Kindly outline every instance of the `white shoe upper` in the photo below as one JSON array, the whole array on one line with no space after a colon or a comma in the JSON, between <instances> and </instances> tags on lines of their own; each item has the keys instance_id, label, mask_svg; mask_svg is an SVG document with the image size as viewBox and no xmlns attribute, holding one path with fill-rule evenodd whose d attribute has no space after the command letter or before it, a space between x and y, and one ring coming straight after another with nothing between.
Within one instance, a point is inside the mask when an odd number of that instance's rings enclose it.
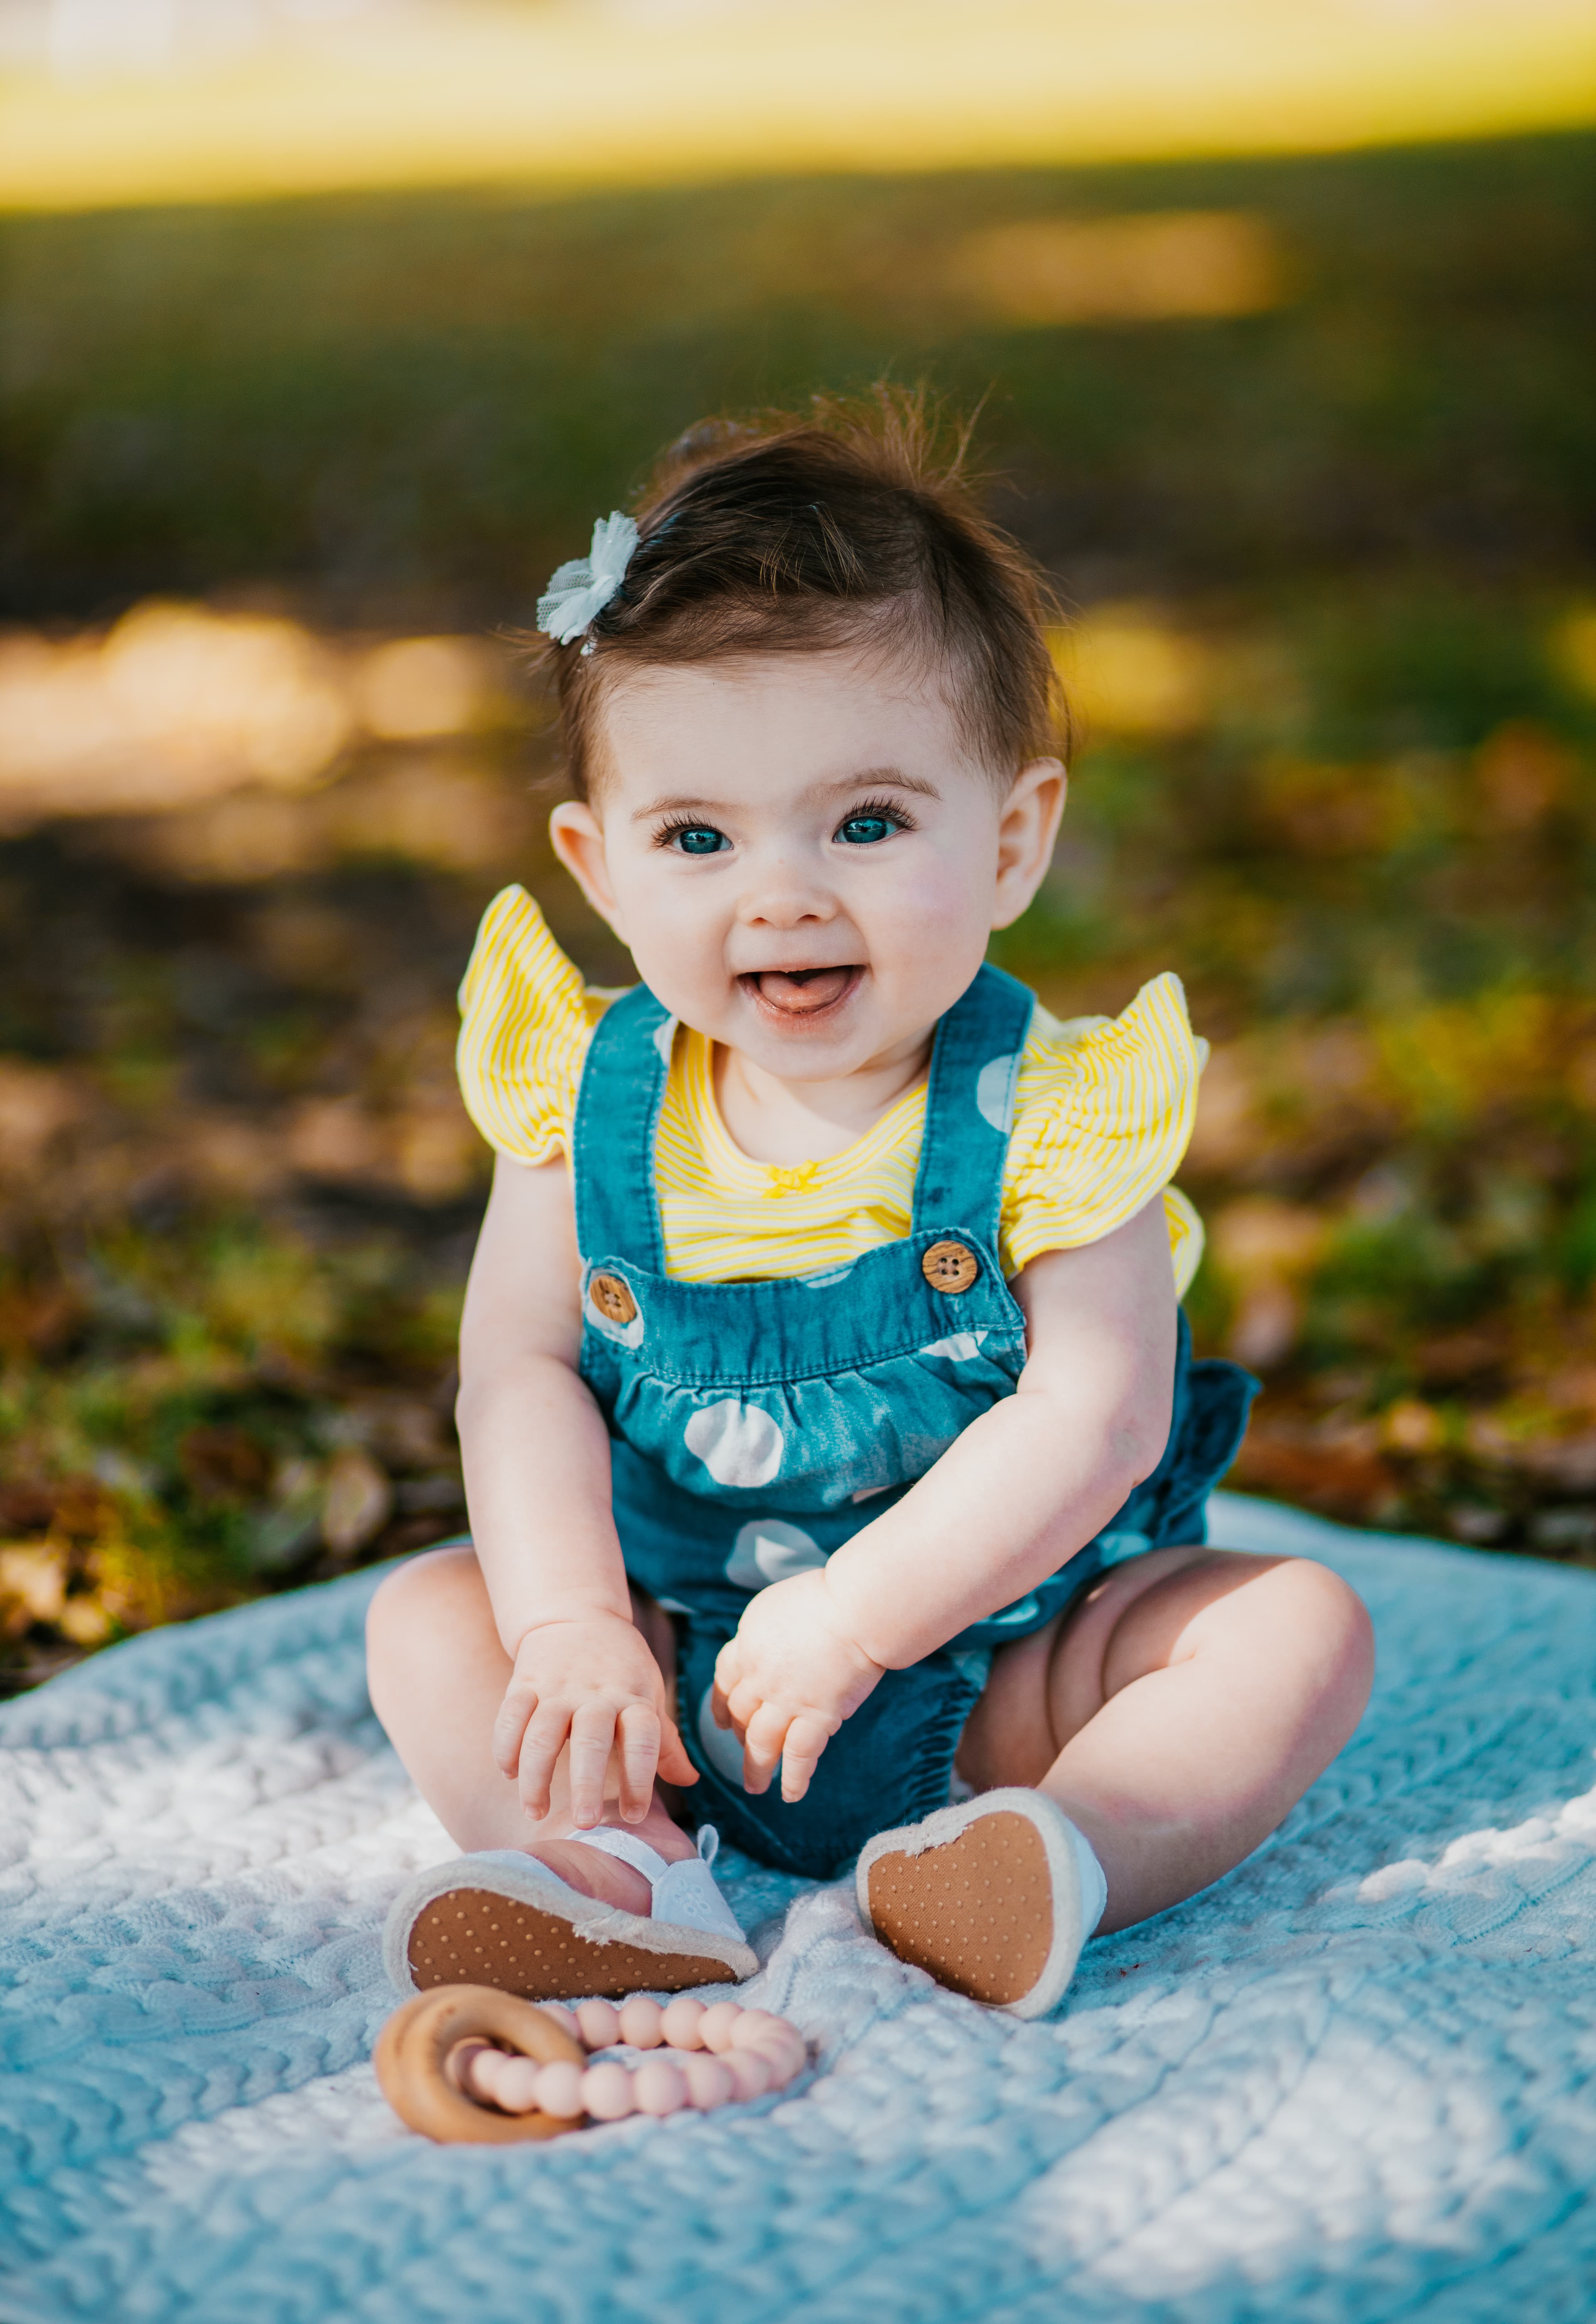
<instances>
[{"instance_id":1,"label":"white shoe upper","mask_svg":"<svg viewBox=\"0 0 1596 2324\"><path fill-rule=\"evenodd\" d=\"M651 1890L651 1918L741 1941L742 1930L715 1881L711 1868L719 1850L719 1836L714 1827L706 1825L699 1829L696 1854L672 1863L634 1834L604 1825L566 1836L573 1840L592 1847L628 1864L649 1880Z\"/></svg>"},{"instance_id":2,"label":"white shoe upper","mask_svg":"<svg viewBox=\"0 0 1596 2324\"><path fill-rule=\"evenodd\" d=\"M651 1914L640 1916L579 1892L543 1861L518 1849L478 1851L427 1868L414 1877L392 1903L384 1930L384 1960L390 1978L400 1992L416 1990L408 1957L410 1933L418 1913L450 1891L482 1888L555 1914L599 1945L619 1941L671 1956L705 1955L724 1965L731 1980L740 1981L755 1974L759 1963L711 1872L719 1843L712 1827L702 1828L696 1855L673 1865L632 1833L602 1827L571 1837L628 1863L650 1882Z\"/></svg>"}]
</instances>

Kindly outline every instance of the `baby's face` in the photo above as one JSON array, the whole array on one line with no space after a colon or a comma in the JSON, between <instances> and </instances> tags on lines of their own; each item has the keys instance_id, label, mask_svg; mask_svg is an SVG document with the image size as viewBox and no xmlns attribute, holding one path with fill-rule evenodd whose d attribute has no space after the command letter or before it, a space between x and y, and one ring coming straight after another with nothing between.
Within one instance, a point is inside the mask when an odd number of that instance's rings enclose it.
<instances>
[{"instance_id":1,"label":"baby's face","mask_svg":"<svg viewBox=\"0 0 1596 2324\"><path fill-rule=\"evenodd\" d=\"M1063 798L1063 769L1050 759L1022 769L1006 798L968 754L936 684L894 666L832 653L781 655L628 673L611 686L602 710L603 772L594 807L562 806L552 819L555 849L631 952L640 976L665 1006L687 1024L784 1080L821 1081L881 1065L917 1046L976 974L990 932L1023 910L1047 866Z\"/></svg>"}]
</instances>

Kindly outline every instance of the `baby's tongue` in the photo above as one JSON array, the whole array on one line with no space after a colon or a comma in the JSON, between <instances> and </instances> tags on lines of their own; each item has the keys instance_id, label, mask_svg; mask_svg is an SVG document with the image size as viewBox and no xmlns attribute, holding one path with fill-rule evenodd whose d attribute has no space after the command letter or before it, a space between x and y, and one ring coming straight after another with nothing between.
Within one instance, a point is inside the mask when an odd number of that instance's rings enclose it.
<instances>
[{"instance_id":1,"label":"baby's tongue","mask_svg":"<svg viewBox=\"0 0 1596 2324\"><path fill-rule=\"evenodd\" d=\"M795 1013L810 1013L824 1008L841 997L852 972L845 965L795 972L766 971L757 978L762 998L773 1007Z\"/></svg>"}]
</instances>

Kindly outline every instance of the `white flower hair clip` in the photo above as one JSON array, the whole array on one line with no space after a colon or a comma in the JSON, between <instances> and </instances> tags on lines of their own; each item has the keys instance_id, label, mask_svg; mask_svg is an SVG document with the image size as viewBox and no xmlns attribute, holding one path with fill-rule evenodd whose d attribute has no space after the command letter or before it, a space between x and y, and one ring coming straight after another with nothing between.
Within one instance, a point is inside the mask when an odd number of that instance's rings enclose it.
<instances>
[{"instance_id":1,"label":"white flower hair clip","mask_svg":"<svg viewBox=\"0 0 1596 2324\"><path fill-rule=\"evenodd\" d=\"M638 528L632 517L614 512L595 522L590 557L565 561L556 568L537 604L536 627L563 645L582 634L619 591L638 541ZM593 650L591 638L582 649L585 654Z\"/></svg>"}]
</instances>

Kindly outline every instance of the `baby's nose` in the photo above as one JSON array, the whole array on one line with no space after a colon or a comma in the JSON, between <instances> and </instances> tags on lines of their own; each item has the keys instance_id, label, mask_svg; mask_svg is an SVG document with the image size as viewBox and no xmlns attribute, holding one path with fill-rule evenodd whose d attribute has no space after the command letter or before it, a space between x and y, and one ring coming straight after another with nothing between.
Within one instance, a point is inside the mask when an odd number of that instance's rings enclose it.
<instances>
[{"instance_id":1,"label":"baby's nose","mask_svg":"<svg viewBox=\"0 0 1596 2324\"><path fill-rule=\"evenodd\" d=\"M837 916L837 899L820 883L800 878L775 876L749 884L740 901L738 916L744 925L793 928L801 925L830 922Z\"/></svg>"}]
</instances>

